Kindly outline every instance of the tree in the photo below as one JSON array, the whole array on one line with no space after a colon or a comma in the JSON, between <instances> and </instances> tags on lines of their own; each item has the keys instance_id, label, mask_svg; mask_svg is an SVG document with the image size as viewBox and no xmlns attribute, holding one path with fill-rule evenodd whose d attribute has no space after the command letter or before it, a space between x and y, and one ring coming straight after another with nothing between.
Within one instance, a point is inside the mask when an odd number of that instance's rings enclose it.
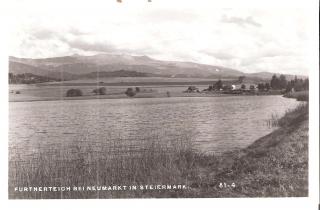
<instances>
[{"instance_id":1,"label":"tree","mask_svg":"<svg viewBox=\"0 0 320 210\"><path fill-rule=\"evenodd\" d=\"M290 82L287 83L286 90L285 92L289 92L292 91L292 90L294 86L294 82L293 84L291 80Z\"/></svg>"},{"instance_id":2,"label":"tree","mask_svg":"<svg viewBox=\"0 0 320 210\"><path fill-rule=\"evenodd\" d=\"M79 89L69 89L66 94L67 97L71 97L82 96L83 95L81 90Z\"/></svg>"},{"instance_id":3,"label":"tree","mask_svg":"<svg viewBox=\"0 0 320 210\"><path fill-rule=\"evenodd\" d=\"M215 89L219 90L223 88L223 84L221 80L219 79L215 84L215 86L214 84Z\"/></svg>"},{"instance_id":4,"label":"tree","mask_svg":"<svg viewBox=\"0 0 320 210\"><path fill-rule=\"evenodd\" d=\"M241 83L244 81L245 77L246 76L239 76L238 78L238 82Z\"/></svg>"},{"instance_id":5,"label":"tree","mask_svg":"<svg viewBox=\"0 0 320 210\"><path fill-rule=\"evenodd\" d=\"M295 79L294 84L294 90L296 91L300 91L304 90L304 83L302 79Z\"/></svg>"},{"instance_id":6,"label":"tree","mask_svg":"<svg viewBox=\"0 0 320 210\"><path fill-rule=\"evenodd\" d=\"M270 89L270 84L269 83L265 83L265 88L268 92Z\"/></svg>"},{"instance_id":7,"label":"tree","mask_svg":"<svg viewBox=\"0 0 320 210\"><path fill-rule=\"evenodd\" d=\"M242 90L245 90L246 89L246 85L244 84L242 84L241 87Z\"/></svg>"},{"instance_id":8,"label":"tree","mask_svg":"<svg viewBox=\"0 0 320 210\"><path fill-rule=\"evenodd\" d=\"M133 88L128 88L125 93L128 97L132 97L136 95L136 92L133 91Z\"/></svg>"},{"instance_id":9,"label":"tree","mask_svg":"<svg viewBox=\"0 0 320 210\"><path fill-rule=\"evenodd\" d=\"M287 85L287 81L285 76L281 74L279 80L279 89L285 89Z\"/></svg>"},{"instance_id":10,"label":"tree","mask_svg":"<svg viewBox=\"0 0 320 210\"><path fill-rule=\"evenodd\" d=\"M279 89L280 84L279 86L280 81L275 74L272 76L271 82L270 80L270 84L272 89Z\"/></svg>"},{"instance_id":11,"label":"tree","mask_svg":"<svg viewBox=\"0 0 320 210\"><path fill-rule=\"evenodd\" d=\"M106 95L106 88L104 87L99 87L101 88L93 89L95 90L91 91L97 95Z\"/></svg>"},{"instance_id":12,"label":"tree","mask_svg":"<svg viewBox=\"0 0 320 210\"><path fill-rule=\"evenodd\" d=\"M264 91L265 89L265 84L263 83L259 83L257 87L259 91Z\"/></svg>"},{"instance_id":13,"label":"tree","mask_svg":"<svg viewBox=\"0 0 320 210\"><path fill-rule=\"evenodd\" d=\"M140 92L140 88L138 87L134 88L136 89L136 92Z\"/></svg>"}]
</instances>

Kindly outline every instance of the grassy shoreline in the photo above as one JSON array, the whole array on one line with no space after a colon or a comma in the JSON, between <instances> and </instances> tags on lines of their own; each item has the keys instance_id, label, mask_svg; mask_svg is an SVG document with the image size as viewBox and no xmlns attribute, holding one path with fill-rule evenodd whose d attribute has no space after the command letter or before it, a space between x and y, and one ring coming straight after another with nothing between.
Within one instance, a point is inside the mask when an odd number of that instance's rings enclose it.
<instances>
[{"instance_id":1,"label":"grassy shoreline","mask_svg":"<svg viewBox=\"0 0 320 210\"><path fill-rule=\"evenodd\" d=\"M291 92L285 94L284 97L290 98L294 98L298 100L299 101L308 101L309 99L309 92L307 89L307 91Z\"/></svg>"},{"instance_id":2,"label":"grassy shoreline","mask_svg":"<svg viewBox=\"0 0 320 210\"><path fill-rule=\"evenodd\" d=\"M223 168L214 178L221 182L234 182L239 184L235 189L224 189L218 193L212 192L218 197L304 197L308 196L308 103L299 106L295 109L287 112L284 117L280 118L278 124L280 128L269 134L257 140L247 148L222 155L221 163L218 167Z\"/></svg>"}]
</instances>

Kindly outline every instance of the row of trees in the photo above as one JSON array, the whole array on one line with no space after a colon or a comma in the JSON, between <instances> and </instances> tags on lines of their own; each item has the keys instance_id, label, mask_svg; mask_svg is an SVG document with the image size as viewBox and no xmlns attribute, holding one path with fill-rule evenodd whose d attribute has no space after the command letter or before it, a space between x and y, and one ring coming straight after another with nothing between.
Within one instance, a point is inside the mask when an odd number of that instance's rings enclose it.
<instances>
[{"instance_id":1,"label":"row of trees","mask_svg":"<svg viewBox=\"0 0 320 210\"><path fill-rule=\"evenodd\" d=\"M44 76L35 75L31 73L27 73L17 74L10 73L8 74L9 84L32 84L48 82L57 81L61 81L61 80Z\"/></svg>"},{"instance_id":2,"label":"row of trees","mask_svg":"<svg viewBox=\"0 0 320 210\"><path fill-rule=\"evenodd\" d=\"M285 88L286 92L288 92L292 90L297 91L308 90L309 88L309 80L308 78L304 79L298 79L296 75L295 78L293 80L287 81L285 76L284 75L280 75L278 78L276 75L273 75L271 80L270 83L271 88L275 90L284 90Z\"/></svg>"},{"instance_id":3,"label":"row of trees","mask_svg":"<svg viewBox=\"0 0 320 210\"><path fill-rule=\"evenodd\" d=\"M210 85L208 88L209 91L218 90L224 89L223 88L223 84L221 80L219 79L214 85Z\"/></svg>"},{"instance_id":4,"label":"row of trees","mask_svg":"<svg viewBox=\"0 0 320 210\"><path fill-rule=\"evenodd\" d=\"M269 91L270 89L275 90L284 90L287 92L292 90L297 91L308 90L309 88L309 80L307 79L298 79L296 75L293 80L287 81L285 75L281 75L278 77L277 75L273 75L270 81L270 84L269 82L263 83L259 83L256 88L260 91ZM218 79L214 84L209 86L208 91L221 90L227 90L231 89L230 85L224 85L222 81ZM245 78L246 77L242 76L238 79L237 83L241 83L240 84L244 81ZM243 90L247 89L246 85L242 83L241 88ZM255 87L256 86L250 85L249 89L254 91Z\"/></svg>"},{"instance_id":5,"label":"row of trees","mask_svg":"<svg viewBox=\"0 0 320 210\"><path fill-rule=\"evenodd\" d=\"M232 86L228 85L224 85L222 81L220 79L213 85L209 86L207 90L209 91L220 90L231 90L232 88ZM247 89L246 85L242 83L241 88L243 90ZM255 86L254 85L250 85L249 88L250 90L254 90L255 88ZM264 84L263 84L259 84L263 86L263 90L265 86ZM241 80L242 82L244 78L242 78ZM269 85L268 83L267 87Z\"/></svg>"},{"instance_id":6,"label":"row of trees","mask_svg":"<svg viewBox=\"0 0 320 210\"><path fill-rule=\"evenodd\" d=\"M69 89L66 94L67 97L73 97L82 96L83 94L83 92L79 89ZM99 95L106 95L106 88L104 87L99 87L101 88L97 88L92 91L94 94Z\"/></svg>"},{"instance_id":7,"label":"row of trees","mask_svg":"<svg viewBox=\"0 0 320 210\"><path fill-rule=\"evenodd\" d=\"M67 97L71 97L82 96L83 94L83 92L79 89L69 89L66 94ZM136 95L137 92L140 92L140 88L139 87L135 87L135 89L131 88L128 88L125 93L128 97L132 97ZM106 88L104 87L99 87L101 88L97 88L92 91L95 95L106 95Z\"/></svg>"}]
</instances>

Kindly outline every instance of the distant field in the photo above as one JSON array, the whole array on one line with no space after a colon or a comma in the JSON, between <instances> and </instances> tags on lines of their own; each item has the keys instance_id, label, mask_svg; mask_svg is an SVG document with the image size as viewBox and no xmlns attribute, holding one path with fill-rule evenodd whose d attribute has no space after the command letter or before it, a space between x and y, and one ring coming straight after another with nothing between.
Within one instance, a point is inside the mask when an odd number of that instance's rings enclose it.
<instances>
[{"instance_id":1,"label":"distant field","mask_svg":"<svg viewBox=\"0 0 320 210\"><path fill-rule=\"evenodd\" d=\"M187 96L200 96L200 93L183 93L188 87L188 85L153 85L149 86L143 85L130 85L114 86L104 85L90 84L80 85L75 83L72 85L45 85L41 86L35 85L9 85L9 101L24 101L47 100L87 99L104 98L127 98L125 92L129 86L130 88L140 87L140 92L135 95L136 98L143 97L149 98L150 97L168 97L166 92L170 92L170 97ZM76 97L66 97L66 92L72 88L81 90L84 96ZM92 91L100 86L106 86L106 95L95 95ZM208 85L196 85L201 91L209 86ZM19 91L19 94L16 94L16 91Z\"/></svg>"},{"instance_id":2,"label":"distant field","mask_svg":"<svg viewBox=\"0 0 320 210\"><path fill-rule=\"evenodd\" d=\"M201 91L215 82L215 80L200 78L173 78L151 77L118 77L116 78L104 78L94 79L78 80L59 82L52 82L28 85L9 85L9 101L23 101L46 100L55 100L78 99L105 98L126 98L125 92L127 88L131 87L132 88L139 87L141 91L134 97L167 97L167 92L170 92L170 96L189 96L193 94L182 93L191 85L196 85ZM72 88L80 89L83 93L83 96L79 97L66 98L66 92ZM101 86L107 87L106 95L100 96L94 95L92 91ZM15 94L17 90L20 94Z\"/></svg>"},{"instance_id":3,"label":"distant field","mask_svg":"<svg viewBox=\"0 0 320 210\"><path fill-rule=\"evenodd\" d=\"M77 80L67 81L67 83L94 83L98 82L113 83L124 83L139 82L143 83L144 82L150 82L154 83L159 82L167 82L171 83L178 82L208 82L215 81L218 79L198 78L176 78L158 77L103 77L105 78L85 79Z\"/></svg>"},{"instance_id":4,"label":"distant field","mask_svg":"<svg viewBox=\"0 0 320 210\"><path fill-rule=\"evenodd\" d=\"M131 87L132 88L139 87L141 91L134 96L136 97L168 97L168 91L170 97L207 96L212 96L212 94L201 93L183 93L190 86L196 86L200 91L206 89L209 85L213 85L216 81L215 79L195 78L175 78L153 77L117 77L115 78L105 78L67 81L59 82L50 82L26 85L18 84L9 84L9 101L24 101L47 100L85 99L104 98L126 98L125 92L127 88ZM81 90L84 95L80 97L66 97L66 92L72 88ZM99 87L106 87L106 95L102 95L96 96L92 91ZM237 82L237 79L231 80L223 80L222 78L224 84L233 84ZM246 79L246 82L255 82L248 79Z\"/></svg>"},{"instance_id":5,"label":"distant field","mask_svg":"<svg viewBox=\"0 0 320 210\"><path fill-rule=\"evenodd\" d=\"M175 85L173 86L200 85L210 85L218 81L214 79L192 78L173 78L151 77L118 77L116 78L109 78L77 80L59 82L55 82L43 83L37 85L40 86L96 86L97 84L101 86L156 86L163 85L168 86ZM227 80L230 81L232 80Z\"/></svg>"}]
</instances>

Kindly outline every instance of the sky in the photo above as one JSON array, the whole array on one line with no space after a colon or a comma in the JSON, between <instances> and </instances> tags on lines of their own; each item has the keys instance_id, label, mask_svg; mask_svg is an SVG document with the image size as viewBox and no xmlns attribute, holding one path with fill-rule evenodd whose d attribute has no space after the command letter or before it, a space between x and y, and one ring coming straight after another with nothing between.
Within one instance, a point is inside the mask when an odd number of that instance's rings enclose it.
<instances>
[{"instance_id":1,"label":"sky","mask_svg":"<svg viewBox=\"0 0 320 210\"><path fill-rule=\"evenodd\" d=\"M122 0L121 4L114 0L93 0L84 2L69 0L66 4L43 1L33 1L22 1L15 5L15 12L11 14L10 31L10 55L18 57L35 58L56 57L76 54L89 55L104 53L116 54L145 55L155 59L177 61L187 61L233 68L247 73L263 71L307 75L309 70L307 62L308 48L310 46L308 10L295 8L257 7L228 7L218 6L210 1L193 0L185 1L152 0L152 2L137 0Z\"/></svg>"}]
</instances>

